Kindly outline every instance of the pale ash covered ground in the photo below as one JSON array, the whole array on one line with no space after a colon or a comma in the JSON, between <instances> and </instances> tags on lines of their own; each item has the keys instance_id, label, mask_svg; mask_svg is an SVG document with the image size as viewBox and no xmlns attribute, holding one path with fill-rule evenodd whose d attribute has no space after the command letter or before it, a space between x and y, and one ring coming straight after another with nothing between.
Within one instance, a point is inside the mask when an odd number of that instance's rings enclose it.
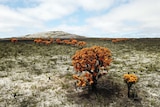
<instances>
[{"instance_id":1,"label":"pale ash covered ground","mask_svg":"<svg viewBox=\"0 0 160 107\"><path fill-rule=\"evenodd\" d=\"M0 107L82 107L102 106L113 107L119 107L117 106L126 107L158 107L160 104L160 53L156 52L151 53L146 51L138 51L134 50L130 51L124 49L122 50L117 50L118 52L113 51L114 49L112 51L113 57L113 61L110 67L108 74L101 79L107 83L108 85L107 81L111 80L115 83L118 88L118 91L113 89L112 87L105 87L113 91L112 95L109 99L108 96L98 95L98 98L93 94L89 97L81 97L87 93L80 89L76 90L74 86L75 80L72 79L72 76L75 72L71 64L71 55L49 55L45 56L37 55L36 54L27 56L20 55L16 57L5 58L1 58L0 62L1 66L0 71ZM134 86L138 96L138 101L131 100L127 98L127 89L126 85L123 81L123 74L129 72L134 73L139 76L139 81ZM115 96L116 92L120 93L120 95ZM107 93L107 90L102 93Z\"/></svg>"},{"instance_id":2,"label":"pale ash covered ground","mask_svg":"<svg viewBox=\"0 0 160 107\"><path fill-rule=\"evenodd\" d=\"M64 105L69 107L70 103L65 103L67 102L65 94L67 93L65 89L68 86L65 84L66 78L64 77L66 73L70 76L69 74L69 70L66 69L71 69L73 68L68 65L64 65L71 62L67 59L71 59L67 57L69 56L54 56L50 58L48 57L43 58L40 56L25 57L21 56L16 59L3 59L3 62L11 61L10 62L14 63L14 67L5 72L6 71L1 72L0 87L0 106L3 107L10 107L31 106L44 107L56 105Z\"/></svg>"}]
</instances>

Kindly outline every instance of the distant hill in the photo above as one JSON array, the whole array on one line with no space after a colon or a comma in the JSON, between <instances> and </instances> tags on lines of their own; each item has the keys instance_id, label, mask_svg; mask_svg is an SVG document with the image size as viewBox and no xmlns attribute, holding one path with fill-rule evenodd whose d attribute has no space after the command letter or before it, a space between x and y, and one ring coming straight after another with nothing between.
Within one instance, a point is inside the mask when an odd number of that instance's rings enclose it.
<instances>
[{"instance_id":1,"label":"distant hill","mask_svg":"<svg viewBox=\"0 0 160 107\"><path fill-rule=\"evenodd\" d=\"M85 36L75 35L77 34L72 34L61 31L51 31L47 32L42 32L33 34L29 34L24 36L26 38L85 38Z\"/></svg>"}]
</instances>

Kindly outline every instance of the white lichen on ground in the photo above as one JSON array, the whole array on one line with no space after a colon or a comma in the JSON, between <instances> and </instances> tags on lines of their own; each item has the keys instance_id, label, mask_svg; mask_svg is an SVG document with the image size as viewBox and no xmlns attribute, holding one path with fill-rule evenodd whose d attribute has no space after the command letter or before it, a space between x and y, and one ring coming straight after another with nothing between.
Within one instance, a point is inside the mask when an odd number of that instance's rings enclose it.
<instances>
[{"instance_id":1,"label":"white lichen on ground","mask_svg":"<svg viewBox=\"0 0 160 107\"><path fill-rule=\"evenodd\" d=\"M6 77L1 78L0 81L0 93L1 91L0 98L0 105L4 107L7 106L7 107L12 106L20 106L24 105L35 106L35 105L38 107L43 106L47 107L54 105L60 105L69 106L70 104L71 103L66 103L66 96L65 96L67 92L66 93L64 84L65 85L67 86L67 84L65 84L65 74L69 73L74 69L69 65L64 65L67 63L71 61L71 59L67 56L61 56L45 57L45 59L41 58L41 56L32 57L32 56L25 58L22 55L21 57L17 57L17 59L5 59L5 61L9 60L14 62L15 63L13 68L9 68L8 71L10 73L7 73ZM28 65L25 67L18 67L21 65L17 64L23 61L24 62ZM54 59L57 61L55 65L54 60L49 62L47 65L47 63L50 59ZM71 70L67 70L68 66ZM34 62L35 60L39 60L35 63ZM55 66L55 68L54 69L51 67ZM4 73L7 72L7 71L3 71ZM37 102L36 104L32 102ZM35 64L30 64L33 63Z\"/></svg>"}]
</instances>

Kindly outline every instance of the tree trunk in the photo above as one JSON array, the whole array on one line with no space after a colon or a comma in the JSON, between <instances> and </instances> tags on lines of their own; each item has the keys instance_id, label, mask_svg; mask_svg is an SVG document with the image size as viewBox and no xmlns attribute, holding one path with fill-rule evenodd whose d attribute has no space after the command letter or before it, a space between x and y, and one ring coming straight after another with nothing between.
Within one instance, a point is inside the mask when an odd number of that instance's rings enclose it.
<instances>
[{"instance_id":1,"label":"tree trunk","mask_svg":"<svg viewBox=\"0 0 160 107\"><path fill-rule=\"evenodd\" d=\"M128 89L128 98L130 98L130 91L132 84L131 83L127 83Z\"/></svg>"},{"instance_id":2,"label":"tree trunk","mask_svg":"<svg viewBox=\"0 0 160 107\"><path fill-rule=\"evenodd\" d=\"M93 84L91 86L93 92L97 93L97 80L95 76L93 76Z\"/></svg>"}]
</instances>

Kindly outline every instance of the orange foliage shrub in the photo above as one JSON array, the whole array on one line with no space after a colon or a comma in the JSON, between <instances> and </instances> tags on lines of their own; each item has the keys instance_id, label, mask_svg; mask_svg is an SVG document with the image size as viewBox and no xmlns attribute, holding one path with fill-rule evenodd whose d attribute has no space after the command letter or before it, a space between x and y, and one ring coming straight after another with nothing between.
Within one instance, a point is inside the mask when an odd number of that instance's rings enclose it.
<instances>
[{"instance_id":1,"label":"orange foliage shrub","mask_svg":"<svg viewBox=\"0 0 160 107\"><path fill-rule=\"evenodd\" d=\"M73 39L68 40L70 39L66 40L68 39L64 40L62 42L64 43L62 44L73 45L77 43L76 41L78 41Z\"/></svg>"},{"instance_id":2,"label":"orange foliage shrub","mask_svg":"<svg viewBox=\"0 0 160 107\"><path fill-rule=\"evenodd\" d=\"M118 39L113 39L112 42L114 43L124 41L129 40L126 38L116 38Z\"/></svg>"},{"instance_id":3,"label":"orange foliage shrub","mask_svg":"<svg viewBox=\"0 0 160 107\"><path fill-rule=\"evenodd\" d=\"M18 39L14 38L11 38L11 42L14 43L18 42Z\"/></svg>"},{"instance_id":4,"label":"orange foliage shrub","mask_svg":"<svg viewBox=\"0 0 160 107\"><path fill-rule=\"evenodd\" d=\"M111 51L107 48L98 46L94 46L90 48L84 48L76 52L74 56L73 54L72 60L72 64L74 67L75 71L77 71L77 73L81 73L81 75L72 75L74 76L72 77L78 81L77 86L83 86L90 85L92 86L92 90L94 90L96 89L97 79L107 73L103 71L102 72L100 68L109 66L112 60L111 57Z\"/></svg>"},{"instance_id":5,"label":"orange foliage shrub","mask_svg":"<svg viewBox=\"0 0 160 107\"><path fill-rule=\"evenodd\" d=\"M138 77L134 74L131 74L127 73L129 74L124 74L123 77L124 81L127 85L128 91L128 97L131 97L130 92L132 85L136 83L138 81Z\"/></svg>"},{"instance_id":6,"label":"orange foliage shrub","mask_svg":"<svg viewBox=\"0 0 160 107\"><path fill-rule=\"evenodd\" d=\"M50 40L50 43L53 43L54 41L54 39L52 37Z\"/></svg>"},{"instance_id":7,"label":"orange foliage shrub","mask_svg":"<svg viewBox=\"0 0 160 107\"><path fill-rule=\"evenodd\" d=\"M74 39L72 39L71 42L72 45L76 45L78 42L78 40Z\"/></svg>"},{"instance_id":8,"label":"orange foliage shrub","mask_svg":"<svg viewBox=\"0 0 160 107\"><path fill-rule=\"evenodd\" d=\"M128 83L136 83L138 79L136 75L134 74L124 74L124 76L123 77L125 82Z\"/></svg>"},{"instance_id":9,"label":"orange foliage shrub","mask_svg":"<svg viewBox=\"0 0 160 107\"><path fill-rule=\"evenodd\" d=\"M34 42L37 44L43 44L48 45L52 43L53 43L54 39L53 38L49 39L45 39L37 38L38 39L34 39Z\"/></svg>"},{"instance_id":10,"label":"orange foliage shrub","mask_svg":"<svg viewBox=\"0 0 160 107\"><path fill-rule=\"evenodd\" d=\"M42 42L42 39L38 38L39 39L34 39L34 42L38 44Z\"/></svg>"},{"instance_id":11,"label":"orange foliage shrub","mask_svg":"<svg viewBox=\"0 0 160 107\"><path fill-rule=\"evenodd\" d=\"M65 44L69 45L70 44L70 40L63 40L62 43Z\"/></svg>"},{"instance_id":12,"label":"orange foliage shrub","mask_svg":"<svg viewBox=\"0 0 160 107\"><path fill-rule=\"evenodd\" d=\"M51 44L51 41L46 40L45 42L44 40L44 44L47 45Z\"/></svg>"},{"instance_id":13,"label":"orange foliage shrub","mask_svg":"<svg viewBox=\"0 0 160 107\"><path fill-rule=\"evenodd\" d=\"M77 45L80 47L84 47L86 44L87 43L83 41L79 41L78 43L77 41Z\"/></svg>"},{"instance_id":14,"label":"orange foliage shrub","mask_svg":"<svg viewBox=\"0 0 160 107\"><path fill-rule=\"evenodd\" d=\"M57 44L61 44L62 43L61 39L57 38L56 41Z\"/></svg>"},{"instance_id":15,"label":"orange foliage shrub","mask_svg":"<svg viewBox=\"0 0 160 107\"><path fill-rule=\"evenodd\" d=\"M43 43L46 45L51 45L49 44L53 43L54 40L52 39L48 39L50 40L44 40L40 42Z\"/></svg>"},{"instance_id":16,"label":"orange foliage shrub","mask_svg":"<svg viewBox=\"0 0 160 107\"><path fill-rule=\"evenodd\" d=\"M59 40L61 39L56 39L56 43L59 44L63 44L67 45L78 46L82 48L85 46L86 46L86 42L82 41L79 41L75 39L71 38L72 39Z\"/></svg>"},{"instance_id":17,"label":"orange foliage shrub","mask_svg":"<svg viewBox=\"0 0 160 107\"><path fill-rule=\"evenodd\" d=\"M112 43L114 43L118 42L115 38L114 40L113 38Z\"/></svg>"}]
</instances>

